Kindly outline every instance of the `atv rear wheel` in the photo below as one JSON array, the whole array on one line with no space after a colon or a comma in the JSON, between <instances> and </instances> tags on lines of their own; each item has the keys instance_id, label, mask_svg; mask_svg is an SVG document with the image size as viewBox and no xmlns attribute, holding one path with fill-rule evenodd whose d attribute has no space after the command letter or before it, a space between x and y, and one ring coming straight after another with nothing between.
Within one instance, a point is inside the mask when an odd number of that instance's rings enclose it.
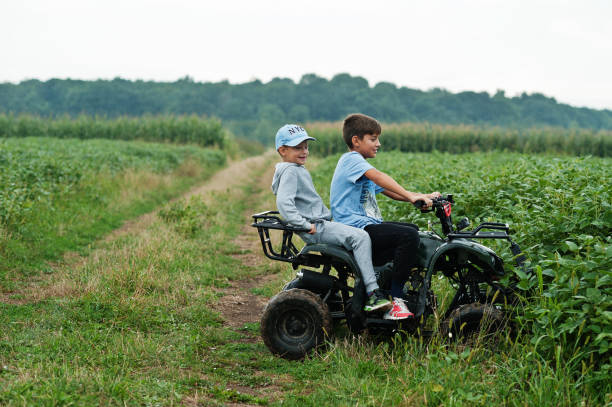
<instances>
[{"instance_id":1,"label":"atv rear wheel","mask_svg":"<svg viewBox=\"0 0 612 407\"><path fill-rule=\"evenodd\" d=\"M486 339L496 332L502 329L505 321L504 314L501 310L496 308L490 304L473 303L462 305L452 311L448 318L443 321L440 327L440 332L443 338L450 341L469 341L477 338ZM484 335L479 337L480 334Z\"/></svg>"},{"instance_id":2,"label":"atv rear wheel","mask_svg":"<svg viewBox=\"0 0 612 407\"><path fill-rule=\"evenodd\" d=\"M318 295L306 290L294 288L281 292L271 299L264 310L261 322L261 332L264 342L271 352L287 359L301 359L313 349L322 344L331 334L332 325L330 312L327 306Z\"/></svg>"}]
</instances>

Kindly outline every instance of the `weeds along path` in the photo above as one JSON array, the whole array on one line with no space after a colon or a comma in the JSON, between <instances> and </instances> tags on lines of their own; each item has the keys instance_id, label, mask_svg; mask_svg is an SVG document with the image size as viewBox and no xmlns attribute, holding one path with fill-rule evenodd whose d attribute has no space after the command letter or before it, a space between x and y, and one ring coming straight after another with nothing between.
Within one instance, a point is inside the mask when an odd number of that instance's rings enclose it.
<instances>
[{"instance_id":1,"label":"weeds along path","mask_svg":"<svg viewBox=\"0 0 612 407\"><path fill-rule=\"evenodd\" d=\"M274 208L274 198L269 187L276 155L272 153L231 164L200 187L151 214L133 220L93 245L87 256L72 254L51 267L51 272L9 298L0 296L0 405L111 405L210 406L281 405L298 406L395 405L601 405L606 396L582 391L568 369L534 356L531 345L509 342L496 351L481 347L467 348L433 344L425 347L418 338L400 338L392 343L337 338L324 352L297 363L273 356L261 341L258 323L263 306L295 272L287 264L270 261L263 256L256 230L250 226L252 213Z\"/></svg>"}]
</instances>

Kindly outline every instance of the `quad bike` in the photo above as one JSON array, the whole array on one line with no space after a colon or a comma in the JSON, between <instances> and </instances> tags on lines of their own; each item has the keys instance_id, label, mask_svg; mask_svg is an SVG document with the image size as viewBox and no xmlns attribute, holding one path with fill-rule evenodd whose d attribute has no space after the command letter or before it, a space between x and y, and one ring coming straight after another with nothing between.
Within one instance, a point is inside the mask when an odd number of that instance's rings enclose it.
<instances>
[{"instance_id":1,"label":"quad bike","mask_svg":"<svg viewBox=\"0 0 612 407\"><path fill-rule=\"evenodd\" d=\"M271 352L288 359L299 359L326 340L332 334L332 324L345 321L351 332L358 333L366 329L374 332L393 333L399 331L431 337L437 326L435 319L441 320L439 330L446 339L466 338L485 327L491 332L503 326L507 305L516 301L516 281L504 284L500 282L505 273L502 260L493 250L476 242L481 239L504 239L508 241L518 267L526 271L525 259L518 244L510 240L508 224L485 222L472 230L464 231L470 225L467 218L462 219L455 228L452 222L451 211L453 195L434 199L432 208L421 212L434 212L440 221L444 238L432 231L419 231L418 263L404 289L403 300L416 317L402 320L383 320L383 311L366 313L363 309L366 301L365 287L353 254L338 246L325 244L307 244L299 251L292 241L293 233L307 231L292 226L283 221L274 210L253 215L253 226L257 228L265 256L271 259L291 263L298 276L286 285L283 290L268 302L261 319L261 333L264 341ZM389 291L392 263L375 268L379 287ZM435 293L431 278L441 276L434 283L444 280L444 307L438 306L438 298L442 293ZM279 249L273 246L270 230L278 230L282 236ZM422 200L414 206L422 207Z\"/></svg>"}]
</instances>

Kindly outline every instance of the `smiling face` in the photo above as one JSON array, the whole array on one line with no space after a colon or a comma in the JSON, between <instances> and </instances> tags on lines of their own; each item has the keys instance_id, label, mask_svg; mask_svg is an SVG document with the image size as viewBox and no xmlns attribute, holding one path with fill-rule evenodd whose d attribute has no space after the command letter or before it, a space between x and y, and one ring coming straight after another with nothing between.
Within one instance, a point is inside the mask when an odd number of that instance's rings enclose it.
<instances>
[{"instance_id":1,"label":"smiling face","mask_svg":"<svg viewBox=\"0 0 612 407\"><path fill-rule=\"evenodd\" d=\"M373 158L375 157L380 146L379 138L380 134L365 134L361 139L357 136L352 136L352 151L358 152L365 158Z\"/></svg>"},{"instance_id":2,"label":"smiling face","mask_svg":"<svg viewBox=\"0 0 612 407\"><path fill-rule=\"evenodd\" d=\"M295 163L299 165L304 165L309 154L308 145L308 140L306 140L294 147L286 146L281 146L278 151L282 158L283 162L288 162Z\"/></svg>"}]
</instances>

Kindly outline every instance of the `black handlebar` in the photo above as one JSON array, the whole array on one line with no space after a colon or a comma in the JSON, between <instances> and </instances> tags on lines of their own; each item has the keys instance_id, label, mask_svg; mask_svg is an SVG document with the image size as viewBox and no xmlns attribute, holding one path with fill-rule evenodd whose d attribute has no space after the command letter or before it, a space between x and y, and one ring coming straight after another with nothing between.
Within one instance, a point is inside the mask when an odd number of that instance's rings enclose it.
<instances>
[{"instance_id":1,"label":"black handlebar","mask_svg":"<svg viewBox=\"0 0 612 407\"><path fill-rule=\"evenodd\" d=\"M433 204L430 209L422 209L426 202L422 200L418 200L413 204L416 208L421 210L422 213L432 212L436 208L441 208L447 203L454 203L453 194L448 194L445 196L440 196L432 199Z\"/></svg>"}]
</instances>

